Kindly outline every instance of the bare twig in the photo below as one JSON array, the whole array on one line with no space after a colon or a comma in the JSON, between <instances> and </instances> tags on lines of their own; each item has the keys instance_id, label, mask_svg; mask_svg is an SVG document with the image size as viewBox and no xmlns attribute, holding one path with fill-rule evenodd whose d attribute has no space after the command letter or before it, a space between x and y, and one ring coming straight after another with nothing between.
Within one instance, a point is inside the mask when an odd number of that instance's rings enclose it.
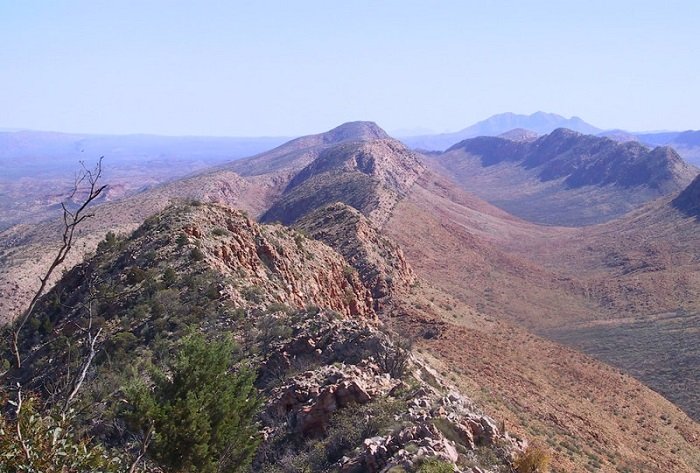
<instances>
[{"instance_id":1,"label":"bare twig","mask_svg":"<svg viewBox=\"0 0 700 473\"><path fill-rule=\"evenodd\" d=\"M76 177L69 199L74 197L85 181L89 187L89 192L77 210L70 212L65 203L61 204L63 212L63 225L62 244L49 267L40 279L40 285L30 302L27 308L20 317L13 330L13 350L15 357L16 368L22 368L22 360L19 345L19 337L23 328L31 316L38 301L44 292L51 276L55 269L62 264L73 246L75 230L84 220L94 215L85 212L87 208L105 189L107 185L100 185L99 182L102 175L102 156L93 170L86 168L84 162L81 162L81 170Z\"/></svg>"},{"instance_id":2,"label":"bare twig","mask_svg":"<svg viewBox=\"0 0 700 473\"><path fill-rule=\"evenodd\" d=\"M15 411L16 419L16 429L17 437L22 447L23 451L28 463L31 464L31 456L26 442L23 436L21 429L21 411L23 403L21 388L19 381L17 384L17 394L16 413Z\"/></svg>"},{"instance_id":3,"label":"bare twig","mask_svg":"<svg viewBox=\"0 0 700 473\"><path fill-rule=\"evenodd\" d=\"M95 347L102 331L100 327L95 334L92 333L93 311L93 304L95 299L94 286L91 280L90 289L90 295L87 303L88 319L88 326L86 330L87 334L87 340L89 348L88 354L83 363L81 369L73 382L73 387L70 393L66 398L61 412L64 414L67 412L70 405L80 389L84 381L90 366L95 356L97 351Z\"/></svg>"},{"instance_id":4,"label":"bare twig","mask_svg":"<svg viewBox=\"0 0 700 473\"><path fill-rule=\"evenodd\" d=\"M135 473L137 467L144 457L153 437L154 427L152 420L151 423L146 433L145 433L143 441L141 442L141 446L138 454L129 468L128 473Z\"/></svg>"}]
</instances>

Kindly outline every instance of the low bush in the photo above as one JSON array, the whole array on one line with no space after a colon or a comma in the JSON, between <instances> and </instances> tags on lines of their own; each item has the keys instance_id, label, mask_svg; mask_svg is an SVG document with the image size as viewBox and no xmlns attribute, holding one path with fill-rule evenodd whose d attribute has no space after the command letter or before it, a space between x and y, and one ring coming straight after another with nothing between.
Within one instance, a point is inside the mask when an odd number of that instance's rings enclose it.
<instances>
[{"instance_id":1,"label":"low bush","mask_svg":"<svg viewBox=\"0 0 700 473\"><path fill-rule=\"evenodd\" d=\"M416 473L454 473L454 465L446 461L435 458L430 458L422 462L416 471Z\"/></svg>"},{"instance_id":2,"label":"low bush","mask_svg":"<svg viewBox=\"0 0 700 473\"><path fill-rule=\"evenodd\" d=\"M545 473L549 471L549 466L551 461L551 457L545 448L537 445L531 445L521 454L517 457L514 463L515 470L519 473Z\"/></svg>"}]
</instances>

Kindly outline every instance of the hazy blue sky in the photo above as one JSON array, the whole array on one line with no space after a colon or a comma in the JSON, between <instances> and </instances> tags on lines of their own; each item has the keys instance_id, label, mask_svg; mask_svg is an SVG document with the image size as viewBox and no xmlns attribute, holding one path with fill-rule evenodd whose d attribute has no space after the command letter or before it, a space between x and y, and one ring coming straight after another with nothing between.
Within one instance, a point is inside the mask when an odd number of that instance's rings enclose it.
<instances>
[{"instance_id":1,"label":"hazy blue sky","mask_svg":"<svg viewBox=\"0 0 700 473\"><path fill-rule=\"evenodd\" d=\"M89 132L230 135L293 135L322 131L347 120L372 119L388 130L423 127L439 131L458 129L502 111L529 113L540 110L579 116L600 127L618 127L636 130L700 128L700 1L676 1L564 1L330 1L58 1L0 0L0 127Z\"/></svg>"}]
</instances>

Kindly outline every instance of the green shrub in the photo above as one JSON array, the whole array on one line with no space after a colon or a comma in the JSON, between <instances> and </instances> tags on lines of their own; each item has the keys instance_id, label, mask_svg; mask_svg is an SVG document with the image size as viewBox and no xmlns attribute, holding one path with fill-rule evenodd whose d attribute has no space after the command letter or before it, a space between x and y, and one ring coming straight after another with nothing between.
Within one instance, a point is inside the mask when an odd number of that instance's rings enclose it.
<instances>
[{"instance_id":1,"label":"green shrub","mask_svg":"<svg viewBox=\"0 0 700 473\"><path fill-rule=\"evenodd\" d=\"M200 248L196 247L191 250L190 255L191 259L194 261L202 261L204 258L204 254Z\"/></svg>"},{"instance_id":2,"label":"green shrub","mask_svg":"<svg viewBox=\"0 0 700 473\"><path fill-rule=\"evenodd\" d=\"M431 458L422 462L417 470L416 469L417 473L454 473L454 465L446 461L435 458Z\"/></svg>"},{"instance_id":3,"label":"green shrub","mask_svg":"<svg viewBox=\"0 0 700 473\"><path fill-rule=\"evenodd\" d=\"M405 404L394 400L381 399L367 404L353 404L335 412L330 419L325 431L325 436L321 439L309 439L301 445L297 444L298 438L283 437L279 439L278 443L268 446L267 461L262 464L261 470L264 471L273 465L286 464L284 471L328 471L329 467L354 449L362 445L364 439L394 431L398 426L394 417L405 409Z\"/></svg>"},{"instance_id":4,"label":"green shrub","mask_svg":"<svg viewBox=\"0 0 700 473\"><path fill-rule=\"evenodd\" d=\"M168 288L174 285L177 281L177 274L171 267L167 267L163 273L162 277L163 283Z\"/></svg>"},{"instance_id":5,"label":"green shrub","mask_svg":"<svg viewBox=\"0 0 700 473\"><path fill-rule=\"evenodd\" d=\"M19 419L8 420L4 415L0 415L0 473L29 472L53 473L76 472L114 473L124 471L122 459L110 454L103 446L92 444L89 440L78 435L74 426L78 423L70 416L48 413L40 413L35 409L36 401L30 397L23 401ZM18 430L17 422L22 435L22 443L17 434Z\"/></svg>"},{"instance_id":6,"label":"green shrub","mask_svg":"<svg viewBox=\"0 0 700 473\"><path fill-rule=\"evenodd\" d=\"M126 281L128 285L134 285L139 283L146 279L147 275L146 271L136 266L132 266L128 271Z\"/></svg>"},{"instance_id":7,"label":"green shrub","mask_svg":"<svg viewBox=\"0 0 700 473\"><path fill-rule=\"evenodd\" d=\"M264 293L263 289L257 286L250 286L243 289L242 294L245 299L250 302L257 303L261 303L264 299Z\"/></svg>"},{"instance_id":8,"label":"green shrub","mask_svg":"<svg viewBox=\"0 0 700 473\"><path fill-rule=\"evenodd\" d=\"M224 236L229 234L227 233L229 233L227 229L221 227L217 227L212 230L212 234L215 236Z\"/></svg>"},{"instance_id":9,"label":"green shrub","mask_svg":"<svg viewBox=\"0 0 700 473\"><path fill-rule=\"evenodd\" d=\"M544 473L548 472L551 458L547 450L540 446L536 445L531 445L521 454L517 457L514 463L515 468L518 473Z\"/></svg>"},{"instance_id":10,"label":"green shrub","mask_svg":"<svg viewBox=\"0 0 700 473\"><path fill-rule=\"evenodd\" d=\"M205 473L247 471L260 439L253 419L261 403L253 385L254 373L241 369L236 375L229 372L235 347L229 339L209 343L200 334L186 338L175 360L170 363L168 373L156 370L153 374L155 385L153 391L142 384L136 384L127 390L131 408L126 417L132 425L144 431L152 425L155 431L154 440L149 450L154 459L173 472L195 471Z\"/></svg>"},{"instance_id":11,"label":"green shrub","mask_svg":"<svg viewBox=\"0 0 700 473\"><path fill-rule=\"evenodd\" d=\"M185 233L181 233L177 236L176 240L176 244L180 247L184 246L189 243L189 239L187 235Z\"/></svg>"}]
</instances>

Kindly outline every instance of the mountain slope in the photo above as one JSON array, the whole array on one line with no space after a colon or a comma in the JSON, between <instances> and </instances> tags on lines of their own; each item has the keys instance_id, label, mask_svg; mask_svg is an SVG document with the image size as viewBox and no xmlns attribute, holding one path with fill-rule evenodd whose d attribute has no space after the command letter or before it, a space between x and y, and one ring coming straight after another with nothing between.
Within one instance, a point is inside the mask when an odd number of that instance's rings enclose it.
<instances>
[{"instance_id":1,"label":"mountain slope","mask_svg":"<svg viewBox=\"0 0 700 473\"><path fill-rule=\"evenodd\" d=\"M586 471L584 464L597 457L603 471L615 471L616 467L652 472L671 465L679 471L693 471L700 460L694 432L699 427L677 408L630 377L570 350L543 340L493 317L504 299L511 300L511 311L525 310L540 318L552 317L558 312L570 310L581 301L560 291L561 301L546 300L554 291L556 280L546 281L547 273L502 252L494 243L496 235L504 240L525 237L532 225L512 219L512 228L499 220L504 214L458 209L454 202L457 189L449 193L435 183L425 182L427 172L414 186L414 191L397 205L383 230L404 248L406 262L415 267L417 283L393 297L392 324L414 335L433 362L471 393L480 392L476 397L489 411L497 412L513 430L546 442L561 452L555 455L561 471ZM314 212L298 221L303 228L314 228L317 235L347 255L361 274L371 274L373 267L352 242L355 234L345 222L352 214L345 205L336 204ZM668 454L645 434L647 427L666 439L657 443L675 442L684 453ZM445 200L435 202L425 195L439 190ZM477 309L465 302L481 299L487 303ZM467 208L478 203L465 196L461 203ZM451 204L452 209L445 214L438 210ZM484 275L493 278L491 283L484 283ZM471 212L470 217L458 217L462 212ZM460 291L475 291L475 298ZM663 425L669 416L675 419L668 425ZM452 225L445 225L452 218L459 219ZM465 228L479 229L470 235ZM427 220L437 215L444 218ZM490 285L493 291L483 291Z\"/></svg>"},{"instance_id":2,"label":"mountain slope","mask_svg":"<svg viewBox=\"0 0 700 473\"><path fill-rule=\"evenodd\" d=\"M503 322L501 318L545 329L558 328L560 323L605 316L599 309L605 298L586 294L582 279L561 269L580 270L569 259L579 256L565 245L579 230L541 227L514 217L468 193L446 177L425 168L420 157L386 137L367 141L342 139L340 143L318 145L318 136L309 149L301 145L277 151L281 159L259 164L273 155L264 154L248 162L240 174L220 169L161 189L165 200L193 192L211 199L215 192L232 203L262 210L285 202L300 227L334 247L343 256L323 257L318 267L307 263L318 248L323 256L331 253L280 227L249 225L244 216L192 203L196 218L167 214L148 220L145 233L136 234L129 251L117 261L150 269L154 250L159 274L172 256L177 269L200 269L187 257L199 245L206 267L215 269L215 277L187 290L196 302L213 295L215 308L222 290L246 310L243 322L231 322L227 314L216 311L213 327L251 328L264 334L276 333L280 325L293 327L293 335L271 354L282 363L283 371L296 368L295 354L311 355L319 341L306 324L269 308L272 303L289 304L300 310L303 296L294 292L295 278L310 279L296 285L304 294L320 283L315 273L330 268L329 292L319 292L315 303L337 305L336 311L351 315L353 299L372 309L364 317L373 321L372 311L380 310L380 318L399 330L416 336L425 356L455 383L464 386L488 412L498 412L510 429L549 444L557 454L557 464L563 471L585 472L594 457L604 471L614 471L617 466L635 471L658 471L663 468L689 473L699 469L698 425L665 399L618 371ZM309 376L329 387L328 403L336 402L339 385L351 379L376 380L380 374L357 361L323 356L324 364L345 361L352 366L325 368ZM289 396L303 401L291 404L291 415L320 412L311 395L319 384L306 385L302 375L294 377ZM340 346L363 331L346 317L343 324L332 324L332 314L324 310L318 321L322 333L349 326L348 338L321 348ZM111 212L109 219L124 219L126 206L96 208ZM369 293L381 296L380 304L364 299L358 280ZM141 320L150 306L136 304L134 320ZM148 193L138 203L137 214L152 205ZM180 232L188 236L184 249L172 245ZM372 386L383 397L390 385L372 381ZM238 255L243 254L243 280L237 281ZM345 298L347 275L351 278L354 297ZM122 285L130 270L127 266L113 281ZM176 311L180 314L202 315L196 303L190 311ZM271 360L269 378L275 378L279 365ZM160 261L159 238L169 241ZM619 292L607 292L613 302L624 300ZM332 195L313 195L315 184ZM274 332L262 320L280 322ZM284 415L288 411L272 407L270 415ZM96 219L89 232L101 235ZM348 182L353 193L342 192L342 182ZM304 309L304 320L313 319L313 311ZM275 171L259 174L269 164ZM162 296L160 304L176 299ZM355 369L361 370L355 378L348 377ZM198 189L207 182L207 192Z\"/></svg>"},{"instance_id":3,"label":"mountain slope","mask_svg":"<svg viewBox=\"0 0 700 473\"><path fill-rule=\"evenodd\" d=\"M283 227L257 225L242 213L219 205L173 206L145 221L129 238L103 243L95 256L67 273L40 305L34 330L21 338L21 347L32 355L18 376L26 387L33 387L50 404L62 395L61 381L80 361L58 344L48 342L55 339L79 347L85 334L75 326L88 326L102 334L101 350L87 374L77 406L83 424L70 426L74 429L85 429L93 440L122 450L136 433L122 415L131 408L130 376L150 380L153 365L162 364L179 346L179 340L194 329L209 341L231 336L237 343L234 370L251 369L264 406L257 416L260 444L253 461L253 471L380 471L399 468L413 471L424 462L439 460L443 465L486 468L502 472L528 444L497 425L423 360L399 342L376 317L368 290L341 256L327 246ZM157 466L158 456L146 455L149 467ZM95 310L84 310L89 299Z\"/></svg>"},{"instance_id":4,"label":"mountain slope","mask_svg":"<svg viewBox=\"0 0 700 473\"><path fill-rule=\"evenodd\" d=\"M672 203L675 208L690 216L694 216L700 220L700 175L695 180L674 199Z\"/></svg>"},{"instance_id":5,"label":"mountain slope","mask_svg":"<svg viewBox=\"0 0 700 473\"><path fill-rule=\"evenodd\" d=\"M402 138L402 141L410 147L415 149L443 151L463 140L480 136L497 136L517 128L521 128L539 134L547 134L558 128L568 128L582 133L593 134L602 131L577 117L567 118L556 114L541 112L537 112L530 115L525 115L510 113L498 114L457 132L453 133Z\"/></svg>"},{"instance_id":6,"label":"mountain slope","mask_svg":"<svg viewBox=\"0 0 700 473\"><path fill-rule=\"evenodd\" d=\"M287 224L316 209L338 201L342 201L364 213L376 223L381 224L388 218L392 208L406 193L425 169L418 157L398 141L390 139L381 139L368 141L344 143L323 151L317 158L294 176L287 186L283 194L261 217L262 221L280 221Z\"/></svg>"},{"instance_id":7,"label":"mountain slope","mask_svg":"<svg viewBox=\"0 0 700 473\"><path fill-rule=\"evenodd\" d=\"M697 175L697 169L687 164L670 148L649 149L635 142L617 143L610 139L581 134L565 129L559 129L532 142L513 141L496 137L481 137L463 141L440 155L431 155L431 161L438 169L447 173L466 189L518 216L539 223L578 226L601 222L620 215L648 201L683 189Z\"/></svg>"},{"instance_id":8,"label":"mountain slope","mask_svg":"<svg viewBox=\"0 0 700 473\"><path fill-rule=\"evenodd\" d=\"M696 419L700 418L700 399L696 394L700 388L700 366L697 362L700 352L694 340L700 321L700 222L697 217L698 183L697 179L678 195L654 201L624 216L601 225L582 228L575 231L523 249L545 265L558 268L563 277L579 279L585 299L596 302L603 310L589 312L573 320L563 320L538 332L584 351L598 358L622 368L678 404Z\"/></svg>"},{"instance_id":9,"label":"mountain slope","mask_svg":"<svg viewBox=\"0 0 700 473\"><path fill-rule=\"evenodd\" d=\"M369 138L385 138L386 134L372 122L354 122L341 125L325 133L299 138L259 155L212 168L189 177L162 184L128 197L105 203L97 208L94 218L86 220L80 229L78 246L85 251L92 251L107 231L129 233L149 216L161 210L174 201L199 200L205 202L218 202L238 207L256 216L265 211L279 196L297 172L312 161L325 149L347 142L356 142ZM16 315L37 283L37 274L48 266L51 252L47 249L56 246L61 224L57 218L34 226L18 225L0 233L0 305L5 320ZM65 265L70 267L83 259L83 252L73 252Z\"/></svg>"}]
</instances>

